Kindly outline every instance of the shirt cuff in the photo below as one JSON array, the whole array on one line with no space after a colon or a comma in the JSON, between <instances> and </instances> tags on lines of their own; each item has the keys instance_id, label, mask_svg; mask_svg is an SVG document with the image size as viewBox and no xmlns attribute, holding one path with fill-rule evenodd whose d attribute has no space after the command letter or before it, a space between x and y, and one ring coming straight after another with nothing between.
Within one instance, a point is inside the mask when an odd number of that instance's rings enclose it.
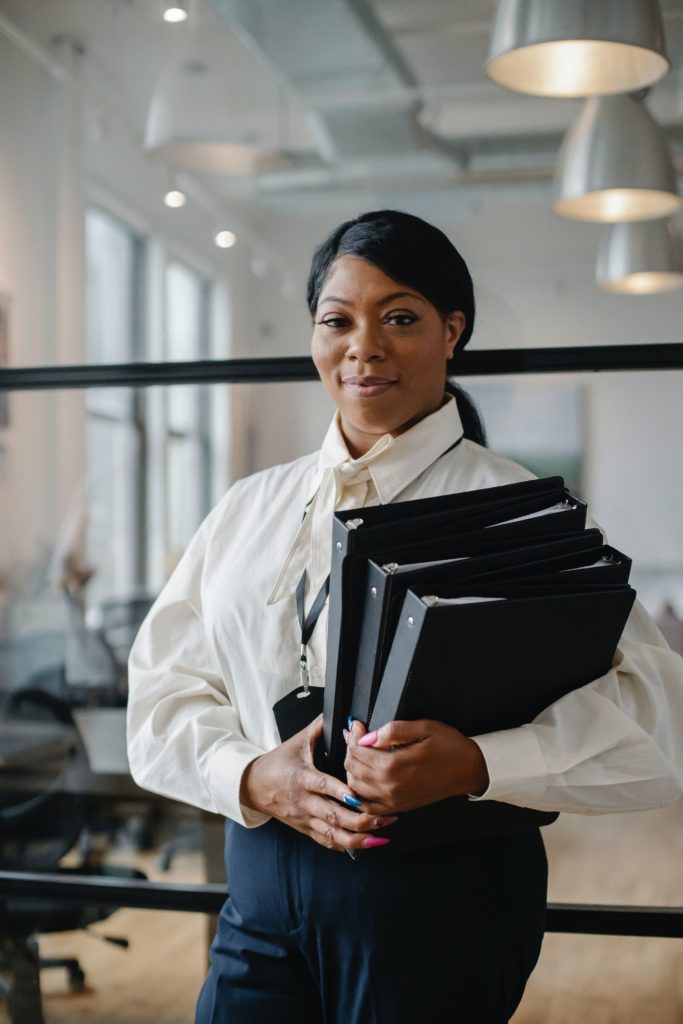
<instances>
[{"instance_id":1,"label":"shirt cuff","mask_svg":"<svg viewBox=\"0 0 683 1024\"><path fill-rule=\"evenodd\" d=\"M489 775L489 785L483 794L468 797L473 801L490 799L531 807L543 797L550 780L548 769L541 747L535 734L528 725L519 728L494 732L472 737L482 751Z\"/></svg>"},{"instance_id":2,"label":"shirt cuff","mask_svg":"<svg viewBox=\"0 0 683 1024\"><path fill-rule=\"evenodd\" d=\"M240 803L240 790L243 773L250 763L266 752L245 740L237 741L231 740L222 744L212 755L209 767L209 785L216 812L248 828L260 826L270 819L270 815L248 808Z\"/></svg>"}]
</instances>

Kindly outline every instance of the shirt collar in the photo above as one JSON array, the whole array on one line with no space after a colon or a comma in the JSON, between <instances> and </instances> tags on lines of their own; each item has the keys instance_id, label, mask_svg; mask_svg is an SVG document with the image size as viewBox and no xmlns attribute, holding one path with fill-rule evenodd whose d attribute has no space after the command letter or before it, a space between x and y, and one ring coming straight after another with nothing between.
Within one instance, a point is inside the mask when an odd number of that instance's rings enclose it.
<instances>
[{"instance_id":1,"label":"shirt collar","mask_svg":"<svg viewBox=\"0 0 683 1024\"><path fill-rule=\"evenodd\" d=\"M380 503L385 504L390 502L438 458L463 436L463 430L455 399L450 393L441 407L395 438L388 434L380 437L371 450L358 460L353 460L348 451L340 426L340 415L338 410L329 427L321 447L315 481L308 499L312 498L320 484L325 470L346 463L363 462L374 455L368 466Z\"/></svg>"}]
</instances>

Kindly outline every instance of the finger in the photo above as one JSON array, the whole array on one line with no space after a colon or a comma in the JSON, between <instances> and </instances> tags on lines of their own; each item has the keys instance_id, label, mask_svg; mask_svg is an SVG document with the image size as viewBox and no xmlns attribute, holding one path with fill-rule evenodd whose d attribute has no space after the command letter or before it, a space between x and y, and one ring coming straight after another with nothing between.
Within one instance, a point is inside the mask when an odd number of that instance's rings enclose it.
<instances>
[{"instance_id":1,"label":"finger","mask_svg":"<svg viewBox=\"0 0 683 1024\"><path fill-rule=\"evenodd\" d=\"M398 795L395 787L378 779L376 775L360 766L357 772L349 773L349 785L353 785L353 790L362 802L364 812L373 814L378 813L393 813L394 806ZM385 811L377 811L380 804Z\"/></svg>"},{"instance_id":2,"label":"finger","mask_svg":"<svg viewBox=\"0 0 683 1024\"><path fill-rule=\"evenodd\" d=\"M383 828L393 824L396 819L392 816L380 816L376 814L356 813L345 808L334 801L323 798L313 797L303 810L311 817L324 822L331 827L351 832L366 833L376 829Z\"/></svg>"},{"instance_id":3,"label":"finger","mask_svg":"<svg viewBox=\"0 0 683 1024\"><path fill-rule=\"evenodd\" d=\"M300 771L294 772L290 782L293 790L299 788L318 795L332 798L352 808L358 808L361 802L356 794L352 791L350 787L334 777L326 774L312 767L308 767Z\"/></svg>"},{"instance_id":4,"label":"finger","mask_svg":"<svg viewBox=\"0 0 683 1024\"><path fill-rule=\"evenodd\" d=\"M364 724L350 716L349 715L347 722L348 737L347 744L350 748L354 748L362 736L366 734L367 730Z\"/></svg>"},{"instance_id":5,"label":"finger","mask_svg":"<svg viewBox=\"0 0 683 1024\"><path fill-rule=\"evenodd\" d=\"M359 747L371 747L375 749L385 749L395 746L406 745L424 740L430 733L428 720L419 720L414 722L404 721L394 721L386 724L378 729L364 735L359 741Z\"/></svg>"},{"instance_id":6,"label":"finger","mask_svg":"<svg viewBox=\"0 0 683 1024\"><path fill-rule=\"evenodd\" d=\"M395 759L401 752L401 748L393 748L377 749L373 747L366 747L356 744L353 748L349 747L346 753L344 766L347 773L355 767L361 764L375 771L383 770L388 763L388 759Z\"/></svg>"},{"instance_id":7,"label":"finger","mask_svg":"<svg viewBox=\"0 0 683 1024\"><path fill-rule=\"evenodd\" d=\"M400 815L392 803L378 799L365 798L362 805L366 808L366 813L371 816L375 820L390 821L393 823ZM379 826L378 824L377 828L383 828L385 825ZM371 835L373 830L369 830Z\"/></svg>"},{"instance_id":8,"label":"finger","mask_svg":"<svg viewBox=\"0 0 683 1024\"><path fill-rule=\"evenodd\" d=\"M312 750L314 749L316 745L322 737L323 733L323 716L321 712L308 726L305 731L306 738Z\"/></svg>"},{"instance_id":9,"label":"finger","mask_svg":"<svg viewBox=\"0 0 683 1024\"><path fill-rule=\"evenodd\" d=\"M387 845L390 841L389 839L351 832L329 825L324 821L317 819L311 819L309 835L327 849L342 851L353 849L371 848L375 846Z\"/></svg>"}]
</instances>

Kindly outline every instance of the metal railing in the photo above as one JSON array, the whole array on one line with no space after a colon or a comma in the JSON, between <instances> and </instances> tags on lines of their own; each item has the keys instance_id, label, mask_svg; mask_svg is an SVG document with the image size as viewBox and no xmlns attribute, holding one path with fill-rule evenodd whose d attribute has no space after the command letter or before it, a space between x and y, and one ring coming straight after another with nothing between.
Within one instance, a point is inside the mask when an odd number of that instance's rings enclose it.
<instances>
[{"instance_id":1,"label":"metal railing","mask_svg":"<svg viewBox=\"0 0 683 1024\"><path fill-rule=\"evenodd\" d=\"M246 359L204 360L184 362L65 365L26 367L0 370L0 391L70 389L216 383L264 383L310 381L318 378L312 359L308 356ZM502 375L514 374L683 369L683 343L623 346L590 346L464 351L454 359L452 373L457 376Z\"/></svg>"},{"instance_id":2,"label":"metal railing","mask_svg":"<svg viewBox=\"0 0 683 1024\"><path fill-rule=\"evenodd\" d=\"M0 872L0 922L2 915L2 904L8 901L35 901L38 896L42 900L84 906L124 907L162 911L176 911L209 914L218 914L227 896L226 886L215 884L174 884L101 877L20 872ZM547 932L683 938L683 907L628 906L549 903L546 924Z\"/></svg>"}]
</instances>

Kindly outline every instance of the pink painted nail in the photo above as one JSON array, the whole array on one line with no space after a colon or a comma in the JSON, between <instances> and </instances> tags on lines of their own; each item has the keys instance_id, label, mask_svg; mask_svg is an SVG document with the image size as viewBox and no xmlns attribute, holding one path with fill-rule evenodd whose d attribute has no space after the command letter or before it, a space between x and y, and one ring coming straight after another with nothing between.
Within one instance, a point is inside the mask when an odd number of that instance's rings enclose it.
<instances>
[{"instance_id":1,"label":"pink painted nail","mask_svg":"<svg viewBox=\"0 0 683 1024\"><path fill-rule=\"evenodd\" d=\"M386 845L391 842L391 839L372 836L367 836L363 841L362 845L367 848L376 847Z\"/></svg>"},{"instance_id":2,"label":"pink painted nail","mask_svg":"<svg viewBox=\"0 0 683 1024\"><path fill-rule=\"evenodd\" d=\"M394 816L379 817L375 819L374 827L379 828L389 826L393 824L398 820L398 816L392 815Z\"/></svg>"},{"instance_id":3,"label":"pink painted nail","mask_svg":"<svg viewBox=\"0 0 683 1024\"><path fill-rule=\"evenodd\" d=\"M349 730L345 729L343 729L343 736L346 744L348 745L350 734Z\"/></svg>"},{"instance_id":4,"label":"pink painted nail","mask_svg":"<svg viewBox=\"0 0 683 1024\"><path fill-rule=\"evenodd\" d=\"M375 730L364 735L358 742L358 746L373 746L377 742L378 736L378 732L379 731Z\"/></svg>"}]
</instances>

